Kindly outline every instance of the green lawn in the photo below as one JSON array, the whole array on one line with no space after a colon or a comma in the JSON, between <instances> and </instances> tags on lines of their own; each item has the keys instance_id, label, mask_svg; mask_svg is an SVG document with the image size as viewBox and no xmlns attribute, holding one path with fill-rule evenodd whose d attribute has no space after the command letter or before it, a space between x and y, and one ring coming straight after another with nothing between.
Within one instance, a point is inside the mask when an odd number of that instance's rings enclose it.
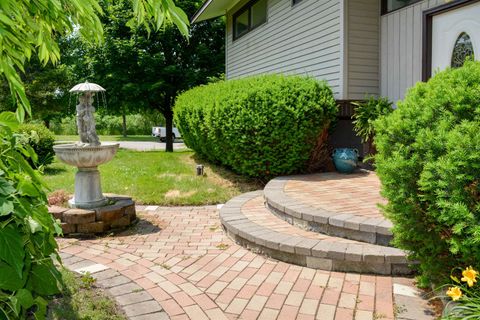
<instances>
[{"instance_id":1,"label":"green lawn","mask_svg":"<svg viewBox=\"0 0 480 320\"><path fill-rule=\"evenodd\" d=\"M99 137L100 141L158 141L158 138L153 137L148 135L135 135L124 137L121 135L114 135L110 136L106 135L100 135ZM55 137L56 141L79 141L79 139L78 135L56 135Z\"/></svg>"},{"instance_id":2,"label":"green lawn","mask_svg":"<svg viewBox=\"0 0 480 320\"><path fill-rule=\"evenodd\" d=\"M241 193L262 188L259 183L240 177L220 167L204 163L206 176L196 176L196 164L201 162L196 160L193 151L179 151L172 153L167 153L159 151L145 152L140 152L120 149L112 161L100 167L103 192L129 195L139 204L178 205L198 205L223 203ZM63 190L73 194L74 178L76 168L57 162L45 169L45 178L52 191Z\"/></svg>"}]
</instances>

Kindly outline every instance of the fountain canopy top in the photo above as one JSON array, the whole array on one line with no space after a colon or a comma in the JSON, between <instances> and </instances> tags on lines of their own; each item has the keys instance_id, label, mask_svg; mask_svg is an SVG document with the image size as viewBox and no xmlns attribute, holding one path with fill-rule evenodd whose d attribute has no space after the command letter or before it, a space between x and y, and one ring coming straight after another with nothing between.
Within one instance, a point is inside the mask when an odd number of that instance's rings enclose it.
<instances>
[{"instance_id":1,"label":"fountain canopy top","mask_svg":"<svg viewBox=\"0 0 480 320\"><path fill-rule=\"evenodd\" d=\"M73 88L69 90L69 92L74 93L93 92L102 92L106 91L104 88L99 85L94 83L90 83L87 81L83 82L85 83L81 83L74 86Z\"/></svg>"}]
</instances>

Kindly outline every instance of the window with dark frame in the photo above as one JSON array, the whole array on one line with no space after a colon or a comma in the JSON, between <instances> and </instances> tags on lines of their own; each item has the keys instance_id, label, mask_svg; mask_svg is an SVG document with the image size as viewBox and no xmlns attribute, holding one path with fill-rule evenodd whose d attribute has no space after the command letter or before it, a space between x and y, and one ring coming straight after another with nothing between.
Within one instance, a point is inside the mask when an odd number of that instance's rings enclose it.
<instances>
[{"instance_id":1,"label":"window with dark frame","mask_svg":"<svg viewBox=\"0 0 480 320\"><path fill-rule=\"evenodd\" d=\"M266 22L267 18L267 0L256 0L248 3L233 15L233 36L234 40L235 40L252 30Z\"/></svg>"},{"instance_id":2,"label":"window with dark frame","mask_svg":"<svg viewBox=\"0 0 480 320\"><path fill-rule=\"evenodd\" d=\"M382 11L381 9L382 14L386 14L397 10L417 2L421 1L423 0L382 0Z\"/></svg>"}]
</instances>

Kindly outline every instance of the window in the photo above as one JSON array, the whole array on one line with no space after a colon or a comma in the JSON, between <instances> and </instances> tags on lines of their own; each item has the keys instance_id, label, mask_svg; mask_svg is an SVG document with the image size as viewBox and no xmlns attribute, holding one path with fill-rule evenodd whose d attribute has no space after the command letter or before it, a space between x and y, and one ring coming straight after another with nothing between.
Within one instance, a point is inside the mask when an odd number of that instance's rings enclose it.
<instances>
[{"instance_id":1,"label":"window","mask_svg":"<svg viewBox=\"0 0 480 320\"><path fill-rule=\"evenodd\" d=\"M394 11L412 4L420 1L422 0L382 0L382 14L385 14Z\"/></svg>"},{"instance_id":2,"label":"window","mask_svg":"<svg viewBox=\"0 0 480 320\"><path fill-rule=\"evenodd\" d=\"M463 66L464 62L468 58L474 59L474 52L472 42L470 37L466 32L462 32L457 39L453 50L451 62L451 68L457 68Z\"/></svg>"},{"instance_id":3,"label":"window","mask_svg":"<svg viewBox=\"0 0 480 320\"><path fill-rule=\"evenodd\" d=\"M235 38L237 38L246 33L249 31L249 14L248 10L247 10L242 13L236 17L235 22Z\"/></svg>"},{"instance_id":4,"label":"window","mask_svg":"<svg viewBox=\"0 0 480 320\"><path fill-rule=\"evenodd\" d=\"M233 26L234 40L240 37L264 23L266 22L267 18L267 0L257 0L249 3L233 15Z\"/></svg>"},{"instance_id":5,"label":"window","mask_svg":"<svg viewBox=\"0 0 480 320\"><path fill-rule=\"evenodd\" d=\"M254 28L266 22L267 2L266 0L260 0L253 4L251 8L251 22L252 28Z\"/></svg>"}]
</instances>

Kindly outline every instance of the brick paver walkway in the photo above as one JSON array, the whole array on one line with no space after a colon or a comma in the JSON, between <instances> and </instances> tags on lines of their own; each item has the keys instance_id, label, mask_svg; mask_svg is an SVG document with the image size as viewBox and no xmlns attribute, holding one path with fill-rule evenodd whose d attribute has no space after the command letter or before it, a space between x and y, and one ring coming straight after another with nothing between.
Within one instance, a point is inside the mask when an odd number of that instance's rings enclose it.
<instances>
[{"instance_id":1,"label":"brick paver walkway","mask_svg":"<svg viewBox=\"0 0 480 320\"><path fill-rule=\"evenodd\" d=\"M364 171L347 175L334 172L302 176L288 181L285 186L284 191L286 195L307 205L317 208L340 213L350 213L354 212L356 215L368 217L383 217L378 208L377 204L384 204L387 202L379 195L380 181L374 172Z\"/></svg>"},{"instance_id":2,"label":"brick paver walkway","mask_svg":"<svg viewBox=\"0 0 480 320\"><path fill-rule=\"evenodd\" d=\"M420 301L410 279L323 271L310 269L268 259L235 244L221 230L217 207L169 208L150 206L137 208L146 212L138 214L141 220L135 228L114 236L91 240L59 239L62 254L72 263L79 258L94 264L92 270L104 270L92 275L106 279L105 273L117 273L132 283L126 284L124 279L118 283L111 282L109 290L128 312L131 319L139 320L160 319L158 315L167 313L171 319L301 319L342 320L393 319L395 310L402 310L401 306L394 307L394 299L410 305ZM425 319L415 316L400 315L401 319Z\"/></svg>"}]
</instances>

